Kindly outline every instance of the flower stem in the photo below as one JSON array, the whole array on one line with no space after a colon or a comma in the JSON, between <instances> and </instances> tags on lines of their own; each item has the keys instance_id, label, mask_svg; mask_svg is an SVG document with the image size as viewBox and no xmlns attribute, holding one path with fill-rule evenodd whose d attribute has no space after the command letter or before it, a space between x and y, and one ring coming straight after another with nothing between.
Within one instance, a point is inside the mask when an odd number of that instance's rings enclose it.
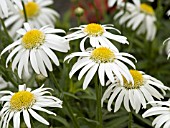
<instances>
[{"instance_id":1,"label":"flower stem","mask_svg":"<svg viewBox=\"0 0 170 128\"><path fill-rule=\"evenodd\" d=\"M99 84L97 74L95 77L95 83L96 97L96 104L97 102L96 111L96 118L99 123L100 124L96 127L98 128L102 128L102 115L101 100L102 90L102 86Z\"/></svg>"},{"instance_id":2,"label":"flower stem","mask_svg":"<svg viewBox=\"0 0 170 128\"><path fill-rule=\"evenodd\" d=\"M68 102L64 96L63 96L63 100L66 107L70 115L73 122L74 128L79 128L79 126L77 120L74 115L72 110L69 104L68 103ZM52 71L50 74L50 75L54 83L61 94L63 95L63 93L64 93L58 82L53 73Z\"/></svg>"},{"instance_id":3,"label":"flower stem","mask_svg":"<svg viewBox=\"0 0 170 128\"><path fill-rule=\"evenodd\" d=\"M0 17L2 28L3 26L4 31L6 35L10 41L11 43L13 41L10 35L9 34L4 22L5 21L1 18Z\"/></svg>"},{"instance_id":4,"label":"flower stem","mask_svg":"<svg viewBox=\"0 0 170 128\"><path fill-rule=\"evenodd\" d=\"M129 112L129 117L128 128L132 128L132 112Z\"/></svg>"},{"instance_id":5,"label":"flower stem","mask_svg":"<svg viewBox=\"0 0 170 128\"><path fill-rule=\"evenodd\" d=\"M128 1L127 0L125 1L124 10L124 15L126 13L127 9L127 3Z\"/></svg>"},{"instance_id":6,"label":"flower stem","mask_svg":"<svg viewBox=\"0 0 170 128\"><path fill-rule=\"evenodd\" d=\"M24 1L22 0L22 5L24 14L25 22L28 22L28 19L25 6Z\"/></svg>"}]
</instances>

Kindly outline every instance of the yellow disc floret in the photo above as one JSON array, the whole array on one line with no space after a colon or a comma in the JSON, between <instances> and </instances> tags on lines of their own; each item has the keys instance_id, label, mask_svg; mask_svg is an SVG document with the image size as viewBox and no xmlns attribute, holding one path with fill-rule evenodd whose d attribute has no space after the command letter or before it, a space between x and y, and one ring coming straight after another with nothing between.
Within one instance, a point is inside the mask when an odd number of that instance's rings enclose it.
<instances>
[{"instance_id":1,"label":"yellow disc floret","mask_svg":"<svg viewBox=\"0 0 170 128\"><path fill-rule=\"evenodd\" d=\"M27 109L32 106L35 101L35 97L34 96L31 92L25 91L20 91L16 93L12 96L12 97L10 101L11 110L12 109L18 111L22 110L23 109Z\"/></svg>"},{"instance_id":2,"label":"yellow disc floret","mask_svg":"<svg viewBox=\"0 0 170 128\"><path fill-rule=\"evenodd\" d=\"M108 48L104 47L100 47L98 48L97 48L93 50L91 55L91 59L97 63L102 63L113 62L115 58L114 52L113 52Z\"/></svg>"},{"instance_id":3,"label":"yellow disc floret","mask_svg":"<svg viewBox=\"0 0 170 128\"><path fill-rule=\"evenodd\" d=\"M27 49L31 49L39 46L44 43L45 36L43 32L40 31L35 29L36 30L31 30L29 31L23 36L22 41L23 46Z\"/></svg>"},{"instance_id":4,"label":"yellow disc floret","mask_svg":"<svg viewBox=\"0 0 170 128\"><path fill-rule=\"evenodd\" d=\"M123 76L124 82L124 87L128 89L134 89L141 88L139 87L144 85L144 80L142 75L139 71L135 70L130 70L130 74L132 75L134 81L134 85L131 84L133 83L128 83L127 81Z\"/></svg>"},{"instance_id":5,"label":"yellow disc floret","mask_svg":"<svg viewBox=\"0 0 170 128\"><path fill-rule=\"evenodd\" d=\"M141 12L142 11L145 13L152 15L154 15L154 10L151 6L144 3L140 5Z\"/></svg>"},{"instance_id":6,"label":"yellow disc floret","mask_svg":"<svg viewBox=\"0 0 170 128\"><path fill-rule=\"evenodd\" d=\"M25 4L26 13L28 18L31 18L35 16L39 13L40 9L38 4L35 2L27 2L29 3ZM22 13L23 13L23 12L22 11Z\"/></svg>"},{"instance_id":7,"label":"yellow disc floret","mask_svg":"<svg viewBox=\"0 0 170 128\"><path fill-rule=\"evenodd\" d=\"M100 24L92 23L90 24L86 25L88 26L84 29L85 34L86 33L90 36L100 36L104 33L104 29L103 28Z\"/></svg>"}]
</instances>

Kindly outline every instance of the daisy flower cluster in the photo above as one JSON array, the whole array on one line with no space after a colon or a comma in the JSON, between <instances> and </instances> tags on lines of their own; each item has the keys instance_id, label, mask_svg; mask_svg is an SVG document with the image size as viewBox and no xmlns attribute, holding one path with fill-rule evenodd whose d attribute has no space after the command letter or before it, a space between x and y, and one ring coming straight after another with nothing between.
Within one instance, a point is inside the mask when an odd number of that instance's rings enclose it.
<instances>
[{"instance_id":1,"label":"daisy flower cluster","mask_svg":"<svg viewBox=\"0 0 170 128\"><path fill-rule=\"evenodd\" d=\"M37 0L20 1L14 0L0 0L0 14L3 27L5 32L6 28L3 26L11 27L9 31L11 36L18 35L14 39L14 41L1 51L1 57L4 53L9 52L9 54L6 59L6 69L11 62L11 67L14 73L17 68L17 72L20 79L24 79L24 76L30 76L33 74L32 69L37 74L42 75L48 78L48 74L47 69L51 72L53 71L52 61L56 66L59 66L59 60L54 51L62 52L66 53L70 48L68 40L63 37L55 34L61 34L66 32L61 29L55 29L54 26L56 19L60 16L57 12L45 6L53 5L53 0L45 0L47 1ZM58 108L62 108L62 101L56 97L52 96L49 90L53 90L51 87L45 88L44 89L44 85L32 91L32 88L26 88L26 84L21 85L17 84L19 88L19 92L13 92L8 90L0 91L0 100L3 104L2 103L3 107L0 112L1 119L0 123L0 127L7 128L9 127L9 124L12 118L13 120L13 128L20 128L21 124L21 114L23 114L23 118L25 123L28 128L31 128L31 119L30 115L36 120L46 125L49 125L49 122L36 112L38 111L43 112L56 116L56 113L49 111L46 107ZM1 88L7 88L7 82L5 82L1 76L0 79ZM17 82L11 81L15 84ZM29 22L25 22L26 19ZM4 17L6 18L4 22ZM10 83L11 87L13 85Z\"/></svg>"},{"instance_id":2,"label":"daisy flower cluster","mask_svg":"<svg viewBox=\"0 0 170 128\"><path fill-rule=\"evenodd\" d=\"M80 119L86 120L90 124L95 122L97 128L105 127L102 117L106 115L102 113L102 109L106 108L108 113L115 113L120 110L123 109L129 113L129 128L131 128L132 118L132 113L139 114L144 111L141 118L145 118L151 116L158 116L152 121L152 126L159 128L170 128L170 101L162 101L165 97L166 91L170 91L170 87L164 85L164 83L147 73L151 72L148 67L145 70L145 65L150 66L152 61L159 62L154 56L153 54L146 56L145 53L155 51L150 48L154 45L154 49L156 46L154 41L159 28L155 22L158 22L156 12L151 4L155 0L146 0L146 3L142 3L142 0L133 0L130 2L122 0L107 0L108 7L116 6L115 16L111 19L119 22L120 28L111 24L98 23L94 22L85 24L81 24L81 16L84 12L82 7L80 16L76 10L79 26L70 28L68 34L62 29L64 26L57 28L56 21L60 16L58 12L48 7L54 4L54 0L0 0L0 17L3 33L12 40L2 40L2 48L0 52L0 101L2 106L0 112L0 127L5 128L12 127L16 128L25 127L31 128L35 120L45 125L50 125L50 127L61 127L53 125L55 119L66 127L74 128L87 127L81 124ZM91 88L96 95L95 97L89 97L96 100L96 115L94 114L96 121L81 117L84 112L77 114L78 110L77 107L80 107L79 96L85 93L90 94ZM148 47L148 49L142 46L138 43L143 49L132 49L137 35L144 36L143 40ZM144 55L140 55L139 59L143 56L150 59L138 63L138 55L133 51L143 51ZM131 35L131 31L127 34L123 31L126 26L132 31L137 33L132 36L130 41L127 35ZM163 42L168 44L166 49L169 59L170 55L170 37ZM51 117L57 115L56 111L64 106L64 110L58 112L64 117ZM156 67L151 67L154 75L155 72L163 73ZM67 94L71 98L78 100L71 103L66 98ZM96 11L96 17L100 15L97 11L97 8L94 2L94 7ZM70 118L73 124L69 125L66 118ZM77 89L77 82L82 87L82 89ZM74 110L72 104L76 102ZM66 88L66 84L70 85L71 87ZM151 107L144 112L147 106ZM55 96L52 96L52 91L54 91ZM167 11L167 15L170 15L170 11ZM65 56L62 54L70 52ZM74 48L70 47L73 43ZM46 113L49 117L45 118ZM74 93L79 91L78 95ZM109 120L110 116L105 118ZM69 66L64 63L68 62ZM33 86L35 82L37 86ZM64 89L67 88L68 93ZM109 127L115 127L114 125ZM83 99L81 102L84 103ZM73 78L75 76L78 78Z\"/></svg>"},{"instance_id":3,"label":"daisy flower cluster","mask_svg":"<svg viewBox=\"0 0 170 128\"><path fill-rule=\"evenodd\" d=\"M119 35L113 34L107 31L107 29L114 30L120 33L117 29L112 26L114 25L102 25L94 23L92 23L87 25L82 25L78 27L72 28L73 29L79 29L76 31L64 37L69 40L73 40L81 38L83 38L80 43L80 46L81 52L76 52L69 55L65 58L65 61L69 59L68 63L73 57L79 56L79 58L77 62L73 65L72 69L69 74L70 78L71 78L73 74L77 71L82 68L82 69L78 77L79 81L85 73L87 73L86 77L85 77L83 85L83 89L86 89L88 85L94 76L96 72L98 72L98 76L100 80L101 85L104 86L105 84L105 73L109 80L113 82L115 78L116 75L123 85L123 80L122 75L129 82L133 83L133 79L129 72L128 67L123 63L126 63L135 68L135 67L134 63L130 60L127 58L131 58L135 59L133 56L127 53L122 53L112 44L110 40L113 40L123 44L129 44L126 37ZM85 48L84 45L85 41L89 38L89 42L92 47Z\"/></svg>"}]
</instances>

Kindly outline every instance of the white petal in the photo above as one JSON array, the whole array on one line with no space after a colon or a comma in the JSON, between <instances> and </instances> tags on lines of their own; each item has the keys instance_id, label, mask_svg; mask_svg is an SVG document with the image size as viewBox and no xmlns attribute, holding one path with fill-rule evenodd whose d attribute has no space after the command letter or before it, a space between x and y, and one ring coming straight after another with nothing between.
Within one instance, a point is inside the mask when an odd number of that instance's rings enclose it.
<instances>
[{"instance_id":1,"label":"white petal","mask_svg":"<svg viewBox=\"0 0 170 128\"><path fill-rule=\"evenodd\" d=\"M71 71L70 71L69 75L70 79L76 71L77 71L84 66L93 62L90 60L85 61L83 58L82 60L78 60L73 66ZM84 62L83 63L83 61L84 61Z\"/></svg>"},{"instance_id":2,"label":"white petal","mask_svg":"<svg viewBox=\"0 0 170 128\"><path fill-rule=\"evenodd\" d=\"M24 29L25 27L26 31L30 31L31 29L30 25L28 23L24 23Z\"/></svg>"},{"instance_id":3,"label":"white petal","mask_svg":"<svg viewBox=\"0 0 170 128\"><path fill-rule=\"evenodd\" d=\"M1 55L5 53L5 52L18 45L21 44L21 40L18 40L13 43L7 46L1 53Z\"/></svg>"},{"instance_id":4,"label":"white petal","mask_svg":"<svg viewBox=\"0 0 170 128\"><path fill-rule=\"evenodd\" d=\"M24 121L27 127L30 128L31 128L30 118L29 114L27 110L23 110L23 115Z\"/></svg>"},{"instance_id":5,"label":"white petal","mask_svg":"<svg viewBox=\"0 0 170 128\"><path fill-rule=\"evenodd\" d=\"M39 71L37 59L35 53L35 49L32 49L30 52L30 59L31 65L34 70L37 74L40 74L40 71Z\"/></svg>"},{"instance_id":6,"label":"white petal","mask_svg":"<svg viewBox=\"0 0 170 128\"><path fill-rule=\"evenodd\" d=\"M6 60L6 67L8 67L8 63L11 59L18 51L22 49L22 46L17 46L9 55Z\"/></svg>"},{"instance_id":7,"label":"white petal","mask_svg":"<svg viewBox=\"0 0 170 128\"><path fill-rule=\"evenodd\" d=\"M56 116L56 114L50 111L48 111L48 110L35 105L33 105L32 108L39 111L46 112L46 113L51 114L55 116Z\"/></svg>"},{"instance_id":8,"label":"white petal","mask_svg":"<svg viewBox=\"0 0 170 128\"><path fill-rule=\"evenodd\" d=\"M59 66L59 61L57 57L54 53L53 51L46 47L42 46L42 50L43 48L44 52L46 52L46 53L51 59L55 64L55 65Z\"/></svg>"},{"instance_id":9,"label":"white petal","mask_svg":"<svg viewBox=\"0 0 170 128\"><path fill-rule=\"evenodd\" d=\"M127 111L130 112L129 103L129 92L127 91L125 92L124 101L124 106Z\"/></svg>"},{"instance_id":10,"label":"white petal","mask_svg":"<svg viewBox=\"0 0 170 128\"><path fill-rule=\"evenodd\" d=\"M102 86L106 85L105 84L105 77L104 79L105 75L104 65L105 64L101 63L98 70L99 79Z\"/></svg>"},{"instance_id":11,"label":"white petal","mask_svg":"<svg viewBox=\"0 0 170 128\"><path fill-rule=\"evenodd\" d=\"M79 81L83 76L91 67L95 65L95 63L93 62L91 63L90 63L83 67L79 74L78 79Z\"/></svg>"},{"instance_id":12,"label":"white petal","mask_svg":"<svg viewBox=\"0 0 170 128\"><path fill-rule=\"evenodd\" d=\"M20 112L17 112L14 114L13 121L14 128L20 128Z\"/></svg>"},{"instance_id":13,"label":"white petal","mask_svg":"<svg viewBox=\"0 0 170 128\"><path fill-rule=\"evenodd\" d=\"M95 74L98 68L99 64L97 64L93 66L88 72L84 80L83 87L84 91L86 89L91 80ZM100 86L100 85L99 84L99 86Z\"/></svg>"},{"instance_id":14,"label":"white petal","mask_svg":"<svg viewBox=\"0 0 170 128\"><path fill-rule=\"evenodd\" d=\"M145 112L142 116L143 118L155 115L164 114L169 112L169 108L165 107L153 107L151 108Z\"/></svg>"},{"instance_id":15,"label":"white petal","mask_svg":"<svg viewBox=\"0 0 170 128\"><path fill-rule=\"evenodd\" d=\"M48 123L44 118L39 115L34 111L32 109L28 109L28 110L33 117L40 122L46 125L49 125L49 121Z\"/></svg>"},{"instance_id":16,"label":"white petal","mask_svg":"<svg viewBox=\"0 0 170 128\"><path fill-rule=\"evenodd\" d=\"M127 91L123 90L119 93L119 94L116 100L115 105L114 112L117 112L120 108L122 102L125 95L125 92Z\"/></svg>"},{"instance_id":17,"label":"white petal","mask_svg":"<svg viewBox=\"0 0 170 128\"><path fill-rule=\"evenodd\" d=\"M49 58L43 50L39 49L38 51L39 53L42 57L42 59L44 63L50 72L51 71L53 70L52 65Z\"/></svg>"},{"instance_id":18,"label":"white petal","mask_svg":"<svg viewBox=\"0 0 170 128\"><path fill-rule=\"evenodd\" d=\"M117 88L114 88L113 92L108 102L107 107L108 111L109 111L113 110L111 109L111 105L113 102L113 101L117 95L121 90L121 88L119 87L115 87Z\"/></svg>"}]
</instances>

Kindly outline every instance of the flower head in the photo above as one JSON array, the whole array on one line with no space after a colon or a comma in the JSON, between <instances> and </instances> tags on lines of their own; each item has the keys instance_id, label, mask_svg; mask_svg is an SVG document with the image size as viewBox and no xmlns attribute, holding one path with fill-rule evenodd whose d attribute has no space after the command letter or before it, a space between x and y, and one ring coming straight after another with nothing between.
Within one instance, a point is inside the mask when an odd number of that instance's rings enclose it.
<instances>
[{"instance_id":1,"label":"flower head","mask_svg":"<svg viewBox=\"0 0 170 128\"><path fill-rule=\"evenodd\" d=\"M85 73L87 73L83 85L83 89L86 89L88 85L97 71L98 71L98 74L101 85L104 86L105 84L105 73L109 80L113 82L115 81L115 79L116 75L121 82L122 85L123 83L123 77L129 82L127 83L132 82L133 84L133 79L127 67L123 62L124 62L135 68L135 66L132 61L126 58L127 57L135 59L133 56L127 53L123 53L115 52L114 50L107 47L100 46L100 47L87 51L80 52L76 52L69 55L65 58L65 62L67 60L71 60L73 57L78 56L79 56L79 58L77 62L73 65L72 70L71 70L69 75L70 77L71 78L75 72L82 68L82 69L79 74L78 79L79 80L82 78Z\"/></svg>"},{"instance_id":2,"label":"flower head","mask_svg":"<svg viewBox=\"0 0 170 128\"><path fill-rule=\"evenodd\" d=\"M47 67L49 71L53 71L52 65L50 59L58 66L59 64L58 58L52 50L55 50L61 52L67 52L69 49L69 45L68 41L64 38L54 34L52 33L64 33L64 31L60 29L55 29L48 26L45 26L39 29L31 28L31 27L28 23L24 23L25 29L21 29L17 31L22 37L13 43L8 46L2 51L1 55L5 53L7 51L13 48L12 52L9 55L6 61L6 67L8 67L8 63L14 55L15 57L12 63L12 70L14 71L18 63L18 74L21 79L22 71L23 69L27 75L28 74L29 74L28 67L29 61L31 65L31 66L37 74L42 74L47 77L47 72L45 67Z\"/></svg>"},{"instance_id":3,"label":"flower head","mask_svg":"<svg viewBox=\"0 0 170 128\"><path fill-rule=\"evenodd\" d=\"M150 104L154 104L154 106L149 109L142 115L144 119L145 118L151 116L157 115L157 117L153 120L152 125L153 126L156 128L161 128L163 125L163 128L169 128L170 126L170 101L152 101L154 102L149 102Z\"/></svg>"},{"instance_id":4,"label":"flower head","mask_svg":"<svg viewBox=\"0 0 170 128\"><path fill-rule=\"evenodd\" d=\"M115 50L116 51L118 51L118 49L111 43L109 39L116 41L120 43L126 44L130 43L128 42L126 37L119 35L113 34L107 31L108 30L115 30L120 33L121 32L117 29L113 28L113 25L107 24L109 25L102 25L94 23L91 23L87 25L82 25L78 27L72 28L73 29L77 29L79 30L75 32L64 37L67 38L69 40L73 40L81 38L83 38L81 42L80 43L80 47L81 51L85 51L84 44L87 38L91 39L90 40L90 43L92 47L99 47L101 45L105 47L109 47Z\"/></svg>"},{"instance_id":5,"label":"flower head","mask_svg":"<svg viewBox=\"0 0 170 128\"><path fill-rule=\"evenodd\" d=\"M5 94L0 100L1 101L5 102L2 109L0 113L1 115L1 119L0 126L3 127L8 127L10 121L13 117L13 127L15 128L19 128L20 126L20 114L23 113L23 118L26 125L29 128L31 127L30 119L30 115L35 119L40 122L46 125L49 125L49 122L48 122L41 116L35 111L38 111L45 112L49 114L56 115L56 114L44 108L45 107L55 107L62 108L62 101L54 96L46 95L51 92L47 91L51 89L52 88L43 88L44 85L37 89L32 91L31 90L30 88L26 88L26 86L24 85L19 85L19 91L15 93L14 93L10 91L0 91L0 94Z\"/></svg>"},{"instance_id":6,"label":"flower head","mask_svg":"<svg viewBox=\"0 0 170 128\"><path fill-rule=\"evenodd\" d=\"M123 25L126 21L127 23L126 27L131 27L133 31L134 30L137 30L137 34L145 34L146 32L146 39L151 41L152 40L155 38L156 32L157 30L155 22L156 22L156 18L154 10L151 6L145 3L140 3L139 5L135 4L130 4L132 3L127 2L126 10L127 10L125 14L123 8L124 7L124 3L123 3L119 6L120 8L119 14L115 15L114 19L118 19L119 17L119 24Z\"/></svg>"},{"instance_id":7,"label":"flower head","mask_svg":"<svg viewBox=\"0 0 170 128\"><path fill-rule=\"evenodd\" d=\"M107 108L108 106L108 110L111 111L111 105L114 100L116 100L115 103L114 112L118 111L123 101L123 103L125 108L128 112L132 111L130 110L130 106L138 113L142 104L142 107L146 108L146 102L154 101L154 97L160 100L160 99L164 98L159 92L156 88L160 89L165 95L165 91L163 90L169 90L170 88L167 87L163 85L163 83L156 79L148 75L147 75L143 72L135 70L130 70L130 72L133 78L134 82L134 84L130 83L128 83L126 79L122 79L124 80L124 84L122 86L119 79L117 77L114 82L108 81L107 84L108 87L105 92L102 98L102 103L103 103L105 99L109 98Z\"/></svg>"},{"instance_id":8,"label":"flower head","mask_svg":"<svg viewBox=\"0 0 170 128\"><path fill-rule=\"evenodd\" d=\"M39 29L40 28L46 25L50 25L50 26L54 27L55 21L56 23L56 18L60 17L59 16L58 12L55 11L47 7L48 6L53 4L53 0L47 0L43 1L35 0L26 0L25 3L26 14L27 14L29 24L33 25L34 26ZM23 23L25 22L24 15L23 6L22 8L21 2L17 2L16 4L17 6L16 11L17 9L17 13L13 14L11 14L7 20L6 19L5 23L7 27L11 27L10 32L11 35L14 36L15 36L16 33L15 32L22 27Z\"/></svg>"}]
</instances>

